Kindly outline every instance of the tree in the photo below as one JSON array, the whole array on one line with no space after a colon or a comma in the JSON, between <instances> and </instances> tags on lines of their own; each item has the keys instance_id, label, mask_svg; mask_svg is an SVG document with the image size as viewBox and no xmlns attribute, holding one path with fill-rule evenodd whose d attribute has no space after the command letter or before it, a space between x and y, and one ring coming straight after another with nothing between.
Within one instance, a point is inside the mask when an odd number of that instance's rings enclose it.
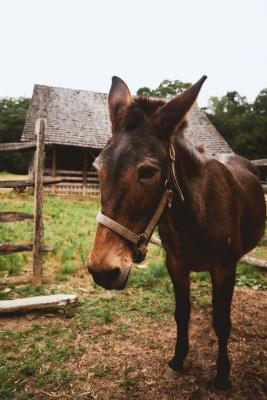
<instances>
[{"instance_id":1,"label":"tree","mask_svg":"<svg viewBox=\"0 0 267 400\"><path fill-rule=\"evenodd\" d=\"M166 98L168 99L173 97L179 93L183 90L187 88L192 84L188 83L183 83L182 81L178 80L163 80L160 84L156 89L151 89L147 87L143 87L139 89L138 88L137 95L147 96L148 97L153 97Z\"/></svg>"},{"instance_id":2,"label":"tree","mask_svg":"<svg viewBox=\"0 0 267 400\"><path fill-rule=\"evenodd\" d=\"M258 116L259 115L266 116L267 114L267 88L262 90L261 90L257 97L256 97L253 107L254 114Z\"/></svg>"},{"instance_id":3,"label":"tree","mask_svg":"<svg viewBox=\"0 0 267 400\"><path fill-rule=\"evenodd\" d=\"M237 153L250 159L267 158L267 89L263 89L259 94L254 103L249 104L245 96L240 96L237 91L229 92L220 98L216 97L211 97L209 101L209 106L204 110L211 121L233 149Z\"/></svg>"},{"instance_id":4,"label":"tree","mask_svg":"<svg viewBox=\"0 0 267 400\"><path fill-rule=\"evenodd\" d=\"M25 122L30 100L27 98L20 98L16 99L12 98L4 98L0 100L0 143L13 142L17 142L20 140ZM4 170L15 173L25 173L27 170L28 161L27 160L27 156L23 153L15 153L1 153L0 164L0 170Z\"/></svg>"}]
</instances>

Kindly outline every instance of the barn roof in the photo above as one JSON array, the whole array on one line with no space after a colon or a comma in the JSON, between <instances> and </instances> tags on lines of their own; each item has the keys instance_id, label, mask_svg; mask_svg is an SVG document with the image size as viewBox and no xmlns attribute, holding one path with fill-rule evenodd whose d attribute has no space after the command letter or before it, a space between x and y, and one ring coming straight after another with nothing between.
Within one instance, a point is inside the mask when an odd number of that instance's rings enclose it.
<instances>
[{"instance_id":1,"label":"barn roof","mask_svg":"<svg viewBox=\"0 0 267 400\"><path fill-rule=\"evenodd\" d=\"M34 134L34 126L37 118L47 118L47 126L46 143L84 147L99 149L103 148L111 134L109 115L107 107L107 94L93 92L81 90L76 90L39 85L35 85L21 141L32 141L35 139ZM185 130L185 134L194 145L203 145L209 153L214 154L221 152L231 152L232 150L216 129L196 104L195 104L189 114L188 125Z\"/></svg>"}]
</instances>

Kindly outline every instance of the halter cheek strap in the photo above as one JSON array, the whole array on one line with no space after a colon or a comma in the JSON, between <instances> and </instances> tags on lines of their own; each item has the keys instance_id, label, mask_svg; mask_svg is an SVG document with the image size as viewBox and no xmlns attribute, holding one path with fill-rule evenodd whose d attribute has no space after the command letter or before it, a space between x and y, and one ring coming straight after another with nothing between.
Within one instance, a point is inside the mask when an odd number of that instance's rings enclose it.
<instances>
[{"instance_id":1,"label":"halter cheek strap","mask_svg":"<svg viewBox=\"0 0 267 400\"><path fill-rule=\"evenodd\" d=\"M146 228L144 232L140 234L136 234L132 231L120 224L114 220L106 216L99 211L96 216L97 222L107 227L119 235L123 237L129 241L133 244L138 247L140 243L149 241L156 226L166 206L166 204L171 202L172 190L168 189L164 191L159 204L155 212Z\"/></svg>"},{"instance_id":2,"label":"halter cheek strap","mask_svg":"<svg viewBox=\"0 0 267 400\"><path fill-rule=\"evenodd\" d=\"M147 243L151 242L158 245L161 243L159 239L151 237L162 214L168 204L169 209L171 207L173 191L170 187L171 183L173 184L182 202L184 201L184 197L176 176L175 165L175 150L173 145L171 143L169 150L169 154L171 163L168 169L167 178L165 184L165 189L163 193L158 206L144 232L140 234L137 234L105 215L99 211L96 216L97 222L113 231L133 244L136 254L135 261L140 262L144 259L147 251Z\"/></svg>"}]
</instances>

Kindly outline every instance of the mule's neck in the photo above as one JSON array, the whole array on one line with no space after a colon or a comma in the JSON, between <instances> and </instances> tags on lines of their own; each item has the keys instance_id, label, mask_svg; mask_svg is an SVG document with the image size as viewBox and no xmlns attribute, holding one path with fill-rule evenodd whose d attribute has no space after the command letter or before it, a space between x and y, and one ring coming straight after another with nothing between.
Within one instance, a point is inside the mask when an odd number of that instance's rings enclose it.
<instances>
[{"instance_id":1,"label":"mule's neck","mask_svg":"<svg viewBox=\"0 0 267 400\"><path fill-rule=\"evenodd\" d=\"M185 196L190 192L191 185L189 184L195 179L201 176L203 169L205 156L200 153L191 143L186 140L183 136L177 135L174 143L176 155L176 160L175 164L177 177Z\"/></svg>"}]
</instances>

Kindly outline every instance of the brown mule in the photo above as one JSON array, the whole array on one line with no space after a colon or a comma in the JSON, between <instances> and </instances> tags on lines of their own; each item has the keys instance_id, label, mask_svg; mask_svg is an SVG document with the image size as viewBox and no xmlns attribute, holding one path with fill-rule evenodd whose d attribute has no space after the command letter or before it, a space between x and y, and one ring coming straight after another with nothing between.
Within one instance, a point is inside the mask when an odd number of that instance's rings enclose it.
<instances>
[{"instance_id":1,"label":"brown mule","mask_svg":"<svg viewBox=\"0 0 267 400\"><path fill-rule=\"evenodd\" d=\"M148 238L143 235L156 213L167 189L172 192L171 208L164 204L163 211L157 216L159 233L166 253L167 267L173 283L176 301L175 318L177 325L177 339L174 356L169 363L171 368L179 371L183 370L183 363L188 351L188 328L190 313L189 291L190 287L189 277L190 271L210 271L213 291L212 303L213 307L213 324L218 340L219 347L215 385L218 389L226 389L230 387L230 364L227 351L227 345L231 329L230 309L235 281L236 262L257 244L264 232L266 210L263 193L255 168L248 160L233 154L210 157L197 150L183 135L186 115L190 110L206 77L199 80L195 85L168 102L143 98L132 98L128 87L120 78L114 77L109 95L109 105L113 136L95 163L99 173L101 189L101 214L94 244L89 257L89 269L96 283L108 289L124 289L134 260L141 261L145 257ZM129 236L123 234L120 226L127 229ZM170 148L173 147L175 157L171 157ZM104 217L108 217L111 222L105 224ZM182 191L179 194L174 180ZM117 223L117 230L112 225L112 221ZM174 176L169 177L172 167Z\"/></svg>"}]
</instances>

